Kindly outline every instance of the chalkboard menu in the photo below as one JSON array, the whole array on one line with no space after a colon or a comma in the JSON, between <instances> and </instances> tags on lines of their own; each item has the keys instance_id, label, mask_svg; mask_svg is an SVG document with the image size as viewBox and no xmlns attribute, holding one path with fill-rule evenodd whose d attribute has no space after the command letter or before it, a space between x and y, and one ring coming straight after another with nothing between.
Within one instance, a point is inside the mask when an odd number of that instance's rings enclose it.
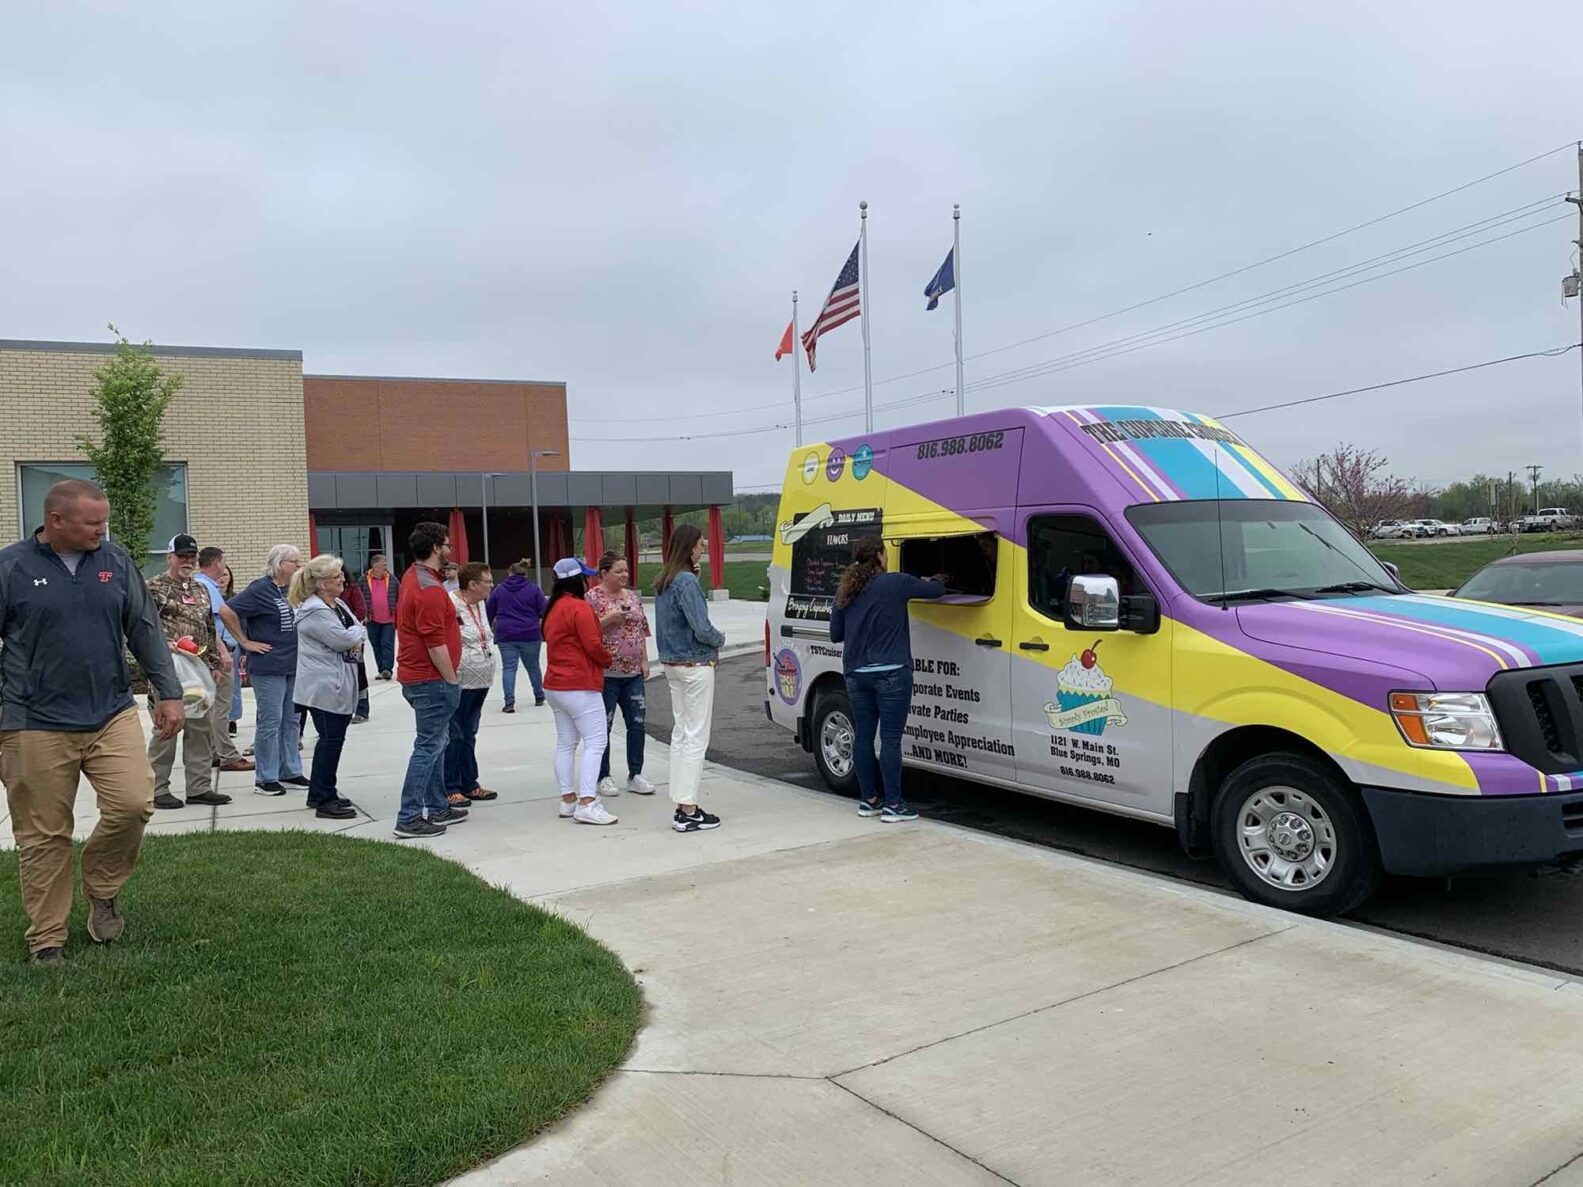
<instances>
[{"instance_id":1,"label":"chalkboard menu","mask_svg":"<svg viewBox=\"0 0 1583 1187\"><path fill-rule=\"evenodd\" d=\"M789 535L793 536L790 588L786 612L788 618L828 620L843 571L851 561L853 546L858 539L882 534L882 512L879 508L835 510L826 504L804 515L794 517Z\"/></svg>"}]
</instances>

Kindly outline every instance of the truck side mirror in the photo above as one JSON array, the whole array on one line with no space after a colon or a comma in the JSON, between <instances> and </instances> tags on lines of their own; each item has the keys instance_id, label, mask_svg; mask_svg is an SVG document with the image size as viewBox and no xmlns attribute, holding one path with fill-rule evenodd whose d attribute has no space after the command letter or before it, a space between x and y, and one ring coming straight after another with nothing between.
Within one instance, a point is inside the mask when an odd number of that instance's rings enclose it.
<instances>
[{"instance_id":1,"label":"truck side mirror","mask_svg":"<svg viewBox=\"0 0 1583 1187\"><path fill-rule=\"evenodd\" d=\"M1389 573L1391 577L1399 582L1399 566L1391 562L1382 562L1383 568Z\"/></svg>"},{"instance_id":2,"label":"truck side mirror","mask_svg":"<svg viewBox=\"0 0 1583 1187\"><path fill-rule=\"evenodd\" d=\"M1114 577L1099 575L1086 575L1072 577L1067 597L1066 620L1068 628L1095 631L1116 631L1121 629L1121 601L1118 582Z\"/></svg>"}]
</instances>

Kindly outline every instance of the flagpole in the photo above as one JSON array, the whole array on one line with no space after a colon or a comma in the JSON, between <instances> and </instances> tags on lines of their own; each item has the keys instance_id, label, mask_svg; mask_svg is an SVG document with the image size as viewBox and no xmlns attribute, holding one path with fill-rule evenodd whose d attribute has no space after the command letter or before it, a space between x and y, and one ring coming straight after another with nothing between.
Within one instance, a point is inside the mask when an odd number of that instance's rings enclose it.
<instances>
[{"instance_id":1,"label":"flagpole","mask_svg":"<svg viewBox=\"0 0 1583 1187\"><path fill-rule=\"evenodd\" d=\"M962 269L960 243L960 204L953 204L954 239L952 260L955 295L956 393L956 411L958 416L965 415L965 398L963 358L964 354L962 331Z\"/></svg>"},{"instance_id":2,"label":"flagpole","mask_svg":"<svg viewBox=\"0 0 1583 1187\"><path fill-rule=\"evenodd\" d=\"M792 295L792 334L794 370L795 445L800 448L803 443L802 413L800 391L800 362L798 356L800 345L800 337L798 325L798 295L795 289Z\"/></svg>"},{"instance_id":3,"label":"flagpole","mask_svg":"<svg viewBox=\"0 0 1583 1187\"><path fill-rule=\"evenodd\" d=\"M873 433L872 379L871 374L869 314L870 289L869 284L866 223L868 203L860 200L860 308L864 358L865 426L866 433Z\"/></svg>"}]
</instances>

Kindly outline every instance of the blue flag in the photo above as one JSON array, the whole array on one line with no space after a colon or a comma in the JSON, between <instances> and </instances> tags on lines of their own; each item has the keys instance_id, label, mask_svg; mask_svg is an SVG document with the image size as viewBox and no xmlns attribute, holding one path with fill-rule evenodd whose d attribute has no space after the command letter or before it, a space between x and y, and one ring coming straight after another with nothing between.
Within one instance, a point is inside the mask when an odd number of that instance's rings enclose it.
<instances>
[{"instance_id":1,"label":"blue flag","mask_svg":"<svg viewBox=\"0 0 1583 1187\"><path fill-rule=\"evenodd\" d=\"M947 255L943 263L924 291L924 295L929 299L925 310L934 310L938 305L940 297L955 289L954 266L954 247Z\"/></svg>"}]
</instances>

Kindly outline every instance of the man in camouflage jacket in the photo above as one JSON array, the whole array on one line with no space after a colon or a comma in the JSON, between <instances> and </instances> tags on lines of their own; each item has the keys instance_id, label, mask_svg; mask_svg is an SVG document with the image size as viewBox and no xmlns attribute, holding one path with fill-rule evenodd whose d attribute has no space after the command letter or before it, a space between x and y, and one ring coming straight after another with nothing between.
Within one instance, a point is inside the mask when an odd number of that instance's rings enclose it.
<instances>
[{"instance_id":1,"label":"man in camouflage jacket","mask_svg":"<svg viewBox=\"0 0 1583 1187\"><path fill-rule=\"evenodd\" d=\"M195 578L199 545L191 535L182 534L171 539L166 572L146 582L166 640L174 651L177 640L188 635L203 652L201 659L217 674L232 662L216 634L208 591ZM214 743L211 714L187 717L179 734L165 741L156 735L149 742L148 757L155 776L155 806L162 809L174 809L189 805L218 805L230 802L230 797L215 790L213 769ZM186 780L186 803L169 792L178 736L181 740Z\"/></svg>"}]
</instances>

